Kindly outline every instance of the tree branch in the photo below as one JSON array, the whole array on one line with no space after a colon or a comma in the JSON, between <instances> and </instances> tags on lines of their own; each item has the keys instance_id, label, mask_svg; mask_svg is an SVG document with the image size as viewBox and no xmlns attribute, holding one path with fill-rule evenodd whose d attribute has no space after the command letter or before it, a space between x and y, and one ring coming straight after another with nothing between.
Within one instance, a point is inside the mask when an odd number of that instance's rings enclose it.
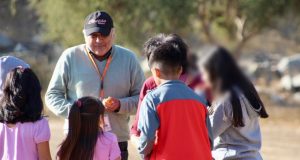
<instances>
[{"instance_id":1,"label":"tree branch","mask_svg":"<svg viewBox=\"0 0 300 160\"><path fill-rule=\"evenodd\" d=\"M207 2L208 1L204 0L200 2L198 9L198 16L201 22L202 27L205 35L207 39L210 43L216 43L216 41L214 37L211 33L211 22L210 24L209 19L207 13Z\"/></svg>"}]
</instances>

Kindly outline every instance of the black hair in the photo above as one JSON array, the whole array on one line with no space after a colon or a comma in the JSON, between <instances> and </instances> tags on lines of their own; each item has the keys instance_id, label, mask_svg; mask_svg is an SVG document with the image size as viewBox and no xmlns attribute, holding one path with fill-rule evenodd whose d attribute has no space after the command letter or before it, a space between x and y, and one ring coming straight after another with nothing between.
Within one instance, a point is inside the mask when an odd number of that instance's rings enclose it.
<instances>
[{"instance_id":1,"label":"black hair","mask_svg":"<svg viewBox=\"0 0 300 160\"><path fill-rule=\"evenodd\" d=\"M150 56L156 48L164 43L166 36L165 34L160 34L156 35L157 36L152 37L145 42L143 49L143 51L146 56L147 60L149 60Z\"/></svg>"},{"instance_id":2,"label":"black hair","mask_svg":"<svg viewBox=\"0 0 300 160\"><path fill-rule=\"evenodd\" d=\"M231 104L233 112L233 125L236 127L242 127L244 126L242 110L238 94L235 89L236 86L242 92L250 103L254 110L263 118L267 118L268 116L263 103L258 94L253 84L252 83L241 70L235 60L231 55L225 48L221 47L216 47L211 53L203 57L202 60L201 65L208 74L213 86L213 92L222 93L228 91L231 93Z\"/></svg>"},{"instance_id":3,"label":"black hair","mask_svg":"<svg viewBox=\"0 0 300 160\"><path fill-rule=\"evenodd\" d=\"M0 122L2 122L14 124L18 122L34 122L42 118L43 104L41 97L41 86L39 81L36 75L31 69L27 68L26 69L22 68L16 68L9 72L6 78L5 83L3 87L3 94L0 100Z\"/></svg>"},{"instance_id":4,"label":"black hair","mask_svg":"<svg viewBox=\"0 0 300 160\"><path fill-rule=\"evenodd\" d=\"M104 107L101 101L96 98L90 97L83 97L74 102L71 108L68 119L69 119L69 131L65 139L62 143L60 148L57 154L60 160L82 160L80 159L93 160L94 150L99 135L103 134L102 128L99 126L100 118L104 116Z\"/></svg>"},{"instance_id":5,"label":"black hair","mask_svg":"<svg viewBox=\"0 0 300 160\"><path fill-rule=\"evenodd\" d=\"M167 34L169 35L163 34L159 34L155 36L146 41L144 45L144 51L143 51L149 61L150 56L154 51L156 48L164 44L168 43L172 45L180 50L180 55L177 55L180 57L181 61L181 65L184 73L186 72L186 70L188 63L187 57L188 47L181 37L179 35L175 34Z\"/></svg>"},{"instance_id":6,"label":"black hair","mask_svg":"<svg viewBox=\"0 0 300 160\"><path fill-rule=\"evenodd\" d=\"M172 75L176 74L178 70L182 67L181 54L182 54L178 47L176 45L168 43L165 43L156 48L150 56L149 61L149 65L151 69L155 63L156 64L160 67L159 68L164 75Z\"/></svg>"}]
</instances>

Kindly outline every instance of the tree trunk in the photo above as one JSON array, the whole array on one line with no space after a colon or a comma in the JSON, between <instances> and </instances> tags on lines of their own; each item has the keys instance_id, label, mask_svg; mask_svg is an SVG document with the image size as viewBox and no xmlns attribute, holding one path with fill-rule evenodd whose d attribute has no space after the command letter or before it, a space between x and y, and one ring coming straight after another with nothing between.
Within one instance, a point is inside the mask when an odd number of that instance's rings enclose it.
<instances>
[{"instance_id":1,"label":"tree trunk","mask_svg":"<svg viewBox=\"0 0 300 160\"><path fill-rule=\"evenodd\" d=\"M256 35L257 34L252 33L254 34L251 34L245 37L243 37L243 39L237 43L236 47L234 48L233 53L238 59L241 55L242 50L246 44L250 39Z\"/></svg>"},{"instance_id":2,"label":"tree trunk","mask_svg":"<svg viewBox=\"0 0 300 160\"><path fill-rule=\"evenodd\" d=\"M206 11L207 13L207 1L205 0L203 0L201 4L199 4L198 11L198 16L201 23L201 24L204 34L206 37L209 43L216 43L216 41L214 37L211 33L211 25L208 19L207 15Z\"/></svg>"}]
</instances>

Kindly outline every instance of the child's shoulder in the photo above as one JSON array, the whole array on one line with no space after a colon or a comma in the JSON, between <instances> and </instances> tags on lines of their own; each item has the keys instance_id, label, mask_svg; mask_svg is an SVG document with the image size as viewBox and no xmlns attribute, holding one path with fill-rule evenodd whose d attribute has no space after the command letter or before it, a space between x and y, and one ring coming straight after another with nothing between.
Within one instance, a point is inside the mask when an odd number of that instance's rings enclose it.
<instances>
[{"instance_id":1,"label":"child's shoulder","mask_svg":"<svg viewBox=\"0 0 300 160\"><path fill-rule=\"evenodd\" d=\"M101 135L100 133L98 138L103 141L111 143L117 142L117 138L116 135L110 132L103 132Z\"/></svg>"},{"instance_id":2,"label":"child's shoulder","mask_svg":"<svg viewBox=\"0 0 300 160\"><path fill-rule=\"evenodd\" d=\"M33 121L34 125L44 126L48 126L48 120L44 117L41 118L41 119L34 122Z\"/></svg>"},{"instance_id":3,"label":"child's shoulder","mask_svg":"<svg viewBox=\"0 0 300 160\"><path fill-rule=\"evenodd\" d=\"M36 128L39 127L37 128L49 127L48 120L46 118L42 117L42 118L34 122L26 122L22 123L20 122L16 123L18 124L17 126L29 127L32 126Z\"/></svg>"},{"instance_id":4,"label":"child's shoulder","mask_svg":"<svg viewBox=\"0 0 300 160\"><path fill-rule=\"evenodd\" d=\"M148 78L147 78L144 83L145 85L153 88L156 88L157 86L155 83L154 77L152 76Z\"/></svg>"},{"instance_id":5,"label":"child's shoulder","mask_svg":"<svg viewBox=\"0 0 300 160\"><path fill-rule=\"evenodd\" d=\"M147 92L144 98L146 101L150 101L148 100L153 101L151 100L155 99L155 97L158 97L159 93L160 92L155 91L158 89L156 88L148 90L147 91Z\"/></svg>"},{"instance_id":6,"label":"child's shoulder","mask_svg":"<svg viewBox=\"0 0 300 160\"><path fill-rule=\"evenodd\" d=\"M102 135L108 137L112 138L116 138L116 135L115 134L110 132L106 132L104 131Z\"/></svg>"},{"instance_id":7,"label":"child's shoulder","mask_svg":"<svg viewBox=\"0 0 300 160\"><path fill-rule=\"evenodd\" d=\"M25 128L30 129L28 128L34 129L32 130L36 133L43 132L47 131L45 132L50 132L50 129L48 121L46 118L42 117L41 119L34 122L18 123L23 126L21 127L23 128Z\"/></svg>"},{"instance_id":8,"label":"child's shoulder","mask_svg":"<svg viewBox=\"0 0 300 160\"><path fill-rule=\"evenodd\" d=\"M149 99L157 99L161 102L163 102L173 100L186 99L198 101L204 104L203 98L197 94L196 95L195 91L188 87L187 85L180 81L170 81L169 83L165 83L165 85L161 85L159 86L155 89L149 92L148 100Z\"/></svg>"},{"instance_id":9,"label":"child's shoulder","mask_svg":"<svg viewBox=\"0 0 300 160\"><path fill-rule=\"evenodd\" d=\"M143 94L146 94L150 91L156 88L157 86L155 83L154 78L153 77L149 77L148 80L147 78L143 84L142 90Z\"/></svg>"}]
</instances>

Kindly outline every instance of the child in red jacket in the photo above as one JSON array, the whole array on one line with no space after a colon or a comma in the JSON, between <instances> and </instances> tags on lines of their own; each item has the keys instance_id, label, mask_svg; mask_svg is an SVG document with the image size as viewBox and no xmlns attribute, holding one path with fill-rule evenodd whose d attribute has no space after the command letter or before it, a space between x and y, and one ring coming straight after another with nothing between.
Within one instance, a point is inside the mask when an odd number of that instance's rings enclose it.
<instances>
[{"instance_id":1,"label":"child in red jacket","mask_svg":"<svg viewBox=\"0 0 300 160\"><path fill-rule=\"evenodd\" d=\"M207 160L212 159L210 150L211 146L209 137L209 133L210 128L207 111L202 98L181 81L179 79L182 72L181 46L165 43L153 50L149 58L149 64L155 83L158 87L147 94L141 104L140 115L138 122L138 128L141 132L138 150L144 159L159 160L163 159L168 160L180 160L184 159L195 160Z\"/></svg>"}]
</instances>

